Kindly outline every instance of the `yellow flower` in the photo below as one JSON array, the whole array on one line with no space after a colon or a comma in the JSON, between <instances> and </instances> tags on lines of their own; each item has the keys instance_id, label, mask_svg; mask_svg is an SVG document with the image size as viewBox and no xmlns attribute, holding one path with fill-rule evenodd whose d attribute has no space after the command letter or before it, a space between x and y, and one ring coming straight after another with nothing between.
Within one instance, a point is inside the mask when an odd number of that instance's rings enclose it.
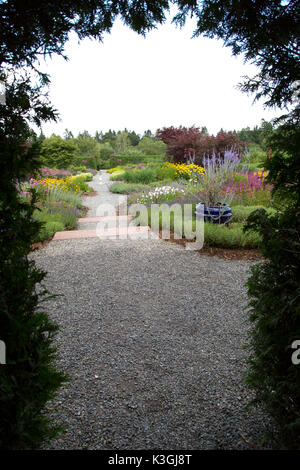
<instances>
[{"instance_id":1,"label":"yellow flower","mask_svg":"<svg viewBox=\"0 0 300 470\"><path fill-rule=\"evenodd\" d=\"M185 174L191 176L192 174L196 174L203 175L205 172L204 168L198 165L194 164L178 163L174 163L166 162L164 165L165 168L172 168L176 170L175 177L180 176Z\"/></svg>"}]
</instances>

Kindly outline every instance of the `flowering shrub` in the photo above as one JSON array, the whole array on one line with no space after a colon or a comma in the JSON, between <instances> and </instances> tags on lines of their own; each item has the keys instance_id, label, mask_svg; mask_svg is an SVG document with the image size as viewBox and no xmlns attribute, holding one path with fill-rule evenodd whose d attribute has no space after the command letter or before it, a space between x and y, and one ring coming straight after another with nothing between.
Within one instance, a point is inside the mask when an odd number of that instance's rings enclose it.
<instances>
[{"instance_id":1,"label":"flowering shrub","mask_svg":"<svg viewBox=\"0 0 300 470\"><path fill-rule=\"evenodd\" d=\"M122 167L121 166L117 166L112 168L111 168L107 170L107 173L113 173L117 171L122 170Z\"/></svg>"},{"instance_id":2,"label":"flowering shrub","mask_svg":"<svg viewBox=\"0 0 300 470\"><path fill-rule=\"evenodd\" d=\"M219 203L229 204L232 200L235 194L233 189L229 187L224 187L224 182L221 178L217 178L210 180L204 176L203 183L199 192L200 200L206 206L213 206Z\"/></svg>"},{"instance_id":3,"label":"flowering shrub","mask_svg":"<svg viewBox=\"0 0 300 470\"><path fill-rule=\"evenodd\" d=\"M37 198L35 202L35 210L33 214L34 219L44 224L36 235L36 241L41 241L51 238L55 232L75 228L77 219L83 216L85 212L80 196L81 193L89 189L89 187L85 181L92 179L93 175L90 173L85 173L80 175L72 176L65 178L54 178L32 179L26 183L22 183L18 188L20 197L24 200L31 200L34 189L37 194Z\"/></svg>"},{"instance_id":4,"label":"flowering shrub","mask_svg":"<svg viewBox=\"0 0 300 470\"><path fill-rule=\"evenodd\" d=\"M46 178L39 180L35 180L31 179L29 183L31 188L34 188L38 190L38 192L46 192L50 190L71 191L77 193L81 193L81 187L80 183L76 181L76 176L71 176L63 179L51 178Z\"/></svg>"},{"instance_id":5,"label":"flowering shrub","mask_svg":"<svg viewBox=\"0 0 300 470\"><path fill-rule=\"evenodd\" d=\"M211 157L207 156L204 156L202 162L206 173L223 173L225 177L229 174L232 174L236 167L240 164L241 158L238 152L237 153L233 148L229 149L226 149L223 158L219 153L217 156L215 152L213 152Z\"/></svg>"},{"instance_id":6,"label":"flowering shrub","mask_svg":"<svg viewBox=\"0 0 300 470\"><path fill-rule=\"evenodd\" d=\"M211 157L207 156L203 156L204 175L201 175L201 180L196 180L195 182L199 187L201 195L201 201L207 206L212 206L219 202L228 204L232 199L235 193L234 188L229 185L226 186L233 173L235 167L239 164L240 160L239 154L231 148L230 150L225 150L223 156L214 152L212 153Z\"/></svg>"},{"instance_id":7,"label":"flowering shrub","mask_svg":"<svg viewBox=\"0 0 300 470\"><path fill-rule=\"evenodd\" d=\"M176 178L180 178L189 179L191 180L200 177L205 174L205 172L204 168L196 164L176 163L165 162L163 166L163 170L164 168L166 169L171 168L175 170L174 177Z\"/></svg>"},{"instance_id":8,"label":"flowering shrub","mask_svg":"<svg viewBox=\"0 0 300 470\"><path fill-rule=\"evenodd\" d=\"M185 193L183 189L177 188L170 186L163 186L161 187L157 187L152 191L148 192L148 193L143 195L136 201L137 203L146 204L165 202L175 198L177 196L181 193Z\"/></svg>"},{"instance_id":9,"label":"flowering shrub","mask_svg":"<svg viewBox=\"0 0 300 470\"><path fill-rule=\"evenodd\" d=\"M64 178L70 176L71 176L71 172L69 170L63 169L57 170L45 167L44 168L40 168L39 172L42 178L56 178L56 179L60 178Z\"/></svg>"},{"instance_id":10,"label":"flowering shrub","mask_svg":"<svg viewBox=\"0 0 300 470\"><path fill-rule=\"evenodd\" d=\"M245 203L248 199L251 203L258 202L267 202L267 201L271 196L272 185L265 183L265 178L268 173L261 171L256 171L258 172L244 173L242 174L244 178L237 181L232 177L231 181L226 185L224 187L224 192L233 191L235 199ZM257 201L257 199L263 197L266 201Z\"/></svg>"}]
</instances>

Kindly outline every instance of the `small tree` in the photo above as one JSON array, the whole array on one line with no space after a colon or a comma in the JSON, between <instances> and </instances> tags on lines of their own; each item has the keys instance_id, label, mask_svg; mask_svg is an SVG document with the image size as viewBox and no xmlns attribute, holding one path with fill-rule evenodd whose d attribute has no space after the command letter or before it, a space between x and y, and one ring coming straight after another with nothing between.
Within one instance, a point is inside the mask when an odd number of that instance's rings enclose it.
<instances>
[{"instance_id":1,"label":"small tree","mask_svg":"<svg viewBox=\"0 0 300 470\"><path fill-rule=\"evenodd\" d=\"M255 398L252 403L263 407L272 418L277 426L276 431L271 437L276 447L291 449L300 449L300 366L292 362L293 343L300 340L300 171L300 131L299 126L283 125L276 130L270 143L273 149L272 157L266 161L266 167L269 171L268 180L274 185L273 194L281 203L281 210L268 219L265 210L259 210L252 213L247 222L245 229L258 231L262 237L261 250L267 261L252 267L252 275L247 282L250 299L251 314L250 319L253 325L249 340L249 366L246 382L255 392Z\"/></svg>"},{"instance_id":2,"label":"small tree","mask_svg":"<svg viewBox=\"0 0 300 470\"><path fill-rule=\"evenodd\" d=\"M134 131L130 131L129 130L128 135L130 141L130 145L133 146L137 146L141 139L139 135Z\"/></svg>"},{"instance_id":3,"label":"small tree","mask_svg":"<svg viewBox=\"0 0 300 470\"><path fill-rule=\"evenodd\" d=\"M45 166L52 168L56 168L60 169L67 168L74 163L74 159L76 150L76 147L72 140L65 140L60 137L53 134L51 137L47 138L42 142L41 149L41 163Z\"/></svg>"},{"instance_id":4,"label":"small tree","mask_svg":"<svg viewBox=\"0 0 300 470\"><path fill-rule=\"evenodd\" d=\"M214 151L223 155L226 149L232 148L239 151L245 148L245 143L240 141L237 135L230 132L221 131L215 136L209 136L205 127L200 128L192 126L194 127L186 128L182 127L178 128L173 127L160 129L157 132L157 137L167 144L167 154L173 157L174 162L187 162L187 149L192 149L195 157L195 162L202 165L202 160L205 154L209 154Z\"/></svg>"},{"instance_id":5,"label":"small tree","mask_svg":"<svg viewBox=\"0 0 300 470\"><path fill-rule=\"evenodd\" d=\"M40 55L63 54L65 44L71 31L76 32L81 39L85 37L101 38L103 33L110 30L116 17L120 14L126 24L136 31L144 33L153 27L156 21L162 22L164 18L163 10L168 2L125 2L97 1L89 2L80 0L53 2L11 0L0 2L1 27L0 32L0 81L5 83L6 101L0 103L0 155L1 163L0 198L0 340L5 342L7 353L7 365L0 365L0 449L38 449L47 438L54 436L56 431L46 412L46 406L66 378L54 365L55 349L53 341L58 326L44 313L39 311L39 301L44 299L47 294L42 284L45 274L27 257L40 225L32 217L35 199L34 194L30 204L21 200L17 187L18 182L36 171L41 164L35 144L30 148L28 140L31 135L29 126L31 122L40 127L42 122L55 119L57 115L46 99L43 86L49 83L48 77L38 72L37 86L34 82L34 76ZM67 159L63 163L55 157L53 163L58 166L65 166Z\"/></svg>"},{"instance_id":6,"label":"small tree","mask_svg":"<svg viewBox=\"0 0 300 470\"><path fill-rule=\"evenodd\" d=\"M31 146L32 133L27 123L33 119L39 125L44 118L56 118L53 110L42 97L42 90L40 86L33 87L28 77L4 74L0 75L6 86L6 100L5 105L0 106L0 157L2 166L0 185L0 336L6 347L6 365L0 367L0 449L25 449L38 448L44 440L55 435L58 430L47 416L42 413L48 400L52 398L66 377L52 365L56 352L53 342L58 326L44 313L39 308L39 303L49 295L42 284L45 274L42 270L37 268L32 260L26 257L41 225L32 218L36 198L33 190L31 202L26 202L19 197L18 185L29 173L33 174L39 167L39 151L40 143L34 138ZM36 287L40 284L40 293Z\"/></svg>"},{"instance_id":7,"label":"small tree","mask_svg":"<svg viewBox=\"0 0 300 470\"><path fill-rule=\"evenodd\" d=\"M115 153L120 154L126 154L127 151L130 144L130 140L127 132L126 131L122 131L117 133L116 139L114 143L114 147Z\"/></svg>"},{"instance_id":8,"label":"small tree","mask_svg":"<svg viewBox=\"0 0 300 470\"><path fill-rule=\"evenodd\" d=\"M143 137L139 143L135 148L139 151L140 151L142 155L165 155L167 147L161 140L155 140L151 138L147 137Z\"/></svg>"},{"instance_id":9,"label":"small tree","mask_svg":"<svg viewBox=\"0 0 300 470\"><path fill-rule=\"evenodd\" d=\"M65 140L70 140L74 139L74 135L73 134L71 130L70 132L70 130L66 128L64 134L64 136L63 136Z\"/></svg>"},{"instance_id":10,"label":"small tree","mask_svg":"<svg viewBox=\"0 0 300 470\"><path fill-rule=\"evenodd\" d=\"M186 149L191 148L194 150L197 163L201 163L204 153L208 151L210 147L209 146L210 139L203 130L197 127L183 128L185 127L175 128L172 126L169 128L157 129L157 138L162 140L167 146L167 155L171 156L174 162L186 162Z\"/></svg>"},{"instance_id":11,"label":"small tree","mask_svg":"<svg viewBox=\"0 0 300 470\"><path fill-rule=\"evenodd\" d=\"M72 142L76 149L75 154L76 152L76 164L82 165L82 160L89 160L86 164L88 167L96 169L99 162L100 154L100 145L95 138L89 135L87 131L82 132L84 133L79 133L76 139L75 138Z\"/></svg>"}]
</instances>

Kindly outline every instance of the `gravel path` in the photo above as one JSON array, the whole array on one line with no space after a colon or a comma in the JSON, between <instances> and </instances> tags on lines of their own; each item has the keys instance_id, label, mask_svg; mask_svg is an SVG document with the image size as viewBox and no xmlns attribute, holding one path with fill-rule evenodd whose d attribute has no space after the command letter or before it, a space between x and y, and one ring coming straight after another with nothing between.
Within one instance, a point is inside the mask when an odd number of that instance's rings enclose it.
<instances>
[{"instance_id":1,"label":"gravel path","mask_svg":"<svg viewBox=\"0 0 300 470\"><path fill-rule=\"evenodd\" d=\"M46 449L186 449L258 449L258 436L264 429L265 418L257 411L244 411L250 395L241 382L245 353L242 349L248 327L245 305L247 300L243 286L251 262L226 260L216 257L207 257L161 240L116 240L78 239L52 242L32 255L40 266L48 272L47 285L51 292L65 295L47 302L47 310L61 327L58 337L59 351L58 366L72 376L72 381L65 385L50 406L55 419L68 428L64 435L47 446ZM100 197L105 198L105 189Z\"/></svg>"},{"instance_id":2,"label":"gravel path","mask_svg":"<svg viewBox=\"0 0 300 470\"><path fill-rule=\"evenodd\" d=\"M89 183L93 190L97 192L97 196L93 197L87 196L83 198L83 204L89 208L88 217L95 217L98 215L97 211L99 204L104 203L108 204L112 206L117 207L122 201L127 200L125 196L113 193L109 191L109 186L114 183L109 180L109 174L102 170L98 174L94 176L93 180Z\"/></svg>"}]
</instances>

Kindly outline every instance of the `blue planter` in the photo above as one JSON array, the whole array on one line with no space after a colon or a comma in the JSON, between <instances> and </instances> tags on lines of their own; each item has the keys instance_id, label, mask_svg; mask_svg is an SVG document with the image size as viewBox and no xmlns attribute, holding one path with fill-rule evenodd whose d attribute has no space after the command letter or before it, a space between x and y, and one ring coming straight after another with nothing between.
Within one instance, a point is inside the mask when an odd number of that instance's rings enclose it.
<instances>
[{"instance_id":1,"label":"blue planter","mask_svg":"<svg viewBox=\"0 0 300 470\"><path fill-rule=\"evenodd\" d=\"M228 205L220 203L215 204L217 205L211 206L205 206L204 204L204 221L207 222L222 224L229 222L232 216L231 209ZM200 208L201 203L200 202L199 207L197 205L196 208L196 212L195 210L196 217L201 215L201 211Z\"/></svg>"}]
</instances>

